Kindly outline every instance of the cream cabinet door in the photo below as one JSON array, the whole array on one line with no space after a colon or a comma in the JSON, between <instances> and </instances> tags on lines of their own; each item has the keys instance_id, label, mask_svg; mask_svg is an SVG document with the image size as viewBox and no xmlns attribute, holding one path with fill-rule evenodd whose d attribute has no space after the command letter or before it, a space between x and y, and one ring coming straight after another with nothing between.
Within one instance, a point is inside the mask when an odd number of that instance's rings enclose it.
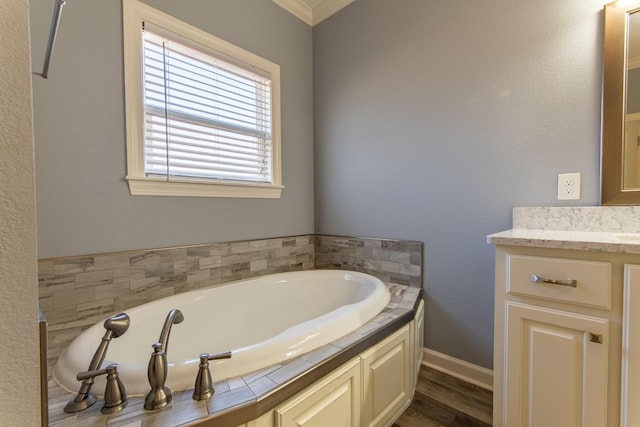
<instances>
[{"instance_id":1,"label":"cream cabinet door","mask_svg":"<svg viewBox=\"0 0 640 427\"><path fill-rule=\"evenodd\" d=\"M407 325L361 355L363 387L364 398L363 403L363 426L370 427L386 426L391 424L411 402L411 376L413 375L412 356L410 348L410 336L409 325Z\"/></svg>"},{"instance_id":2,"label":"cream cabinet door","mask_svg":"<svg viewBox=\"0 0 640 427\"><path fill-rule=\"evenodd\" d=\"M640 341L638 337L640 330L640 265L625 265L624 274L624 293L623 314L622 365L621 380L622 384L621 399L621 427L627 427L640 426L640 389Z\"/></svg>"},{"instance_id":3,"label":"cream cabinet door","mask_svg":"<svg viewBox=\"0 0 640 427\"><path fill-rule=\"evenodd\" d=\"M360 371L360 358L355 358L327 376L320 381L286 402L275 410L275 427L282 427L294 426L299 427L357 427L361 424L360 411L361 398L360 391L361 382Z\"/></svg>"},{"instance_id":4,"label":"cream cabinet door","mask_svg":"<svg viewBox=\"0 0 640 427\"><path fill-rule=\"evenodd\" d=\"M608 320L600 318L513 302L506 302L506 314L504 404L505 427L547 427L551 426L574 427L601 427L607 424Z\"/></svg>"}]
</instances>

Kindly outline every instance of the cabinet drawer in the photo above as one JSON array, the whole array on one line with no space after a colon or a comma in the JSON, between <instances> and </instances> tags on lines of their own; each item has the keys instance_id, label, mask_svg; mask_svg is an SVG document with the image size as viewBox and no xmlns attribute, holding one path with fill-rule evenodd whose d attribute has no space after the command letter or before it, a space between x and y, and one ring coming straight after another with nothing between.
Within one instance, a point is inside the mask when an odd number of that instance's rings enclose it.
<instances>
[{"instance_id":1,"label":"cabinet drawer","mask_svg":"<svg viewBox=\"0 0 640 427\"><path fill-rule=\"evenodd\" d=\"M507 274L506 293L517 294L609 309L611 308L611 263L604 262L516 255L509 254L507 258Z\"/></svg>"}]
</instances>

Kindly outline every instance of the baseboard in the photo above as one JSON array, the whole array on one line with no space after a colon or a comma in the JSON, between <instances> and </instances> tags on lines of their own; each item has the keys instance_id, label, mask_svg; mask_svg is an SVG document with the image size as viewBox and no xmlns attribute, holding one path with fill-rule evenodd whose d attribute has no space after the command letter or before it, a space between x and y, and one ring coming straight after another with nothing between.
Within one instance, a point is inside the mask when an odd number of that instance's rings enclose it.
<instances>
[{"instance_id":1,"label":"baseboard","mask_svg":"<svg viewBox=\"0 0 640 427\"><path fill-rule=\"evenodd\" d=\"M429 367L485 389L493 391L493 371L489 369L467 362L427 348L423 348L423 359L422 364Z\"/></svg>"}]
</instances>

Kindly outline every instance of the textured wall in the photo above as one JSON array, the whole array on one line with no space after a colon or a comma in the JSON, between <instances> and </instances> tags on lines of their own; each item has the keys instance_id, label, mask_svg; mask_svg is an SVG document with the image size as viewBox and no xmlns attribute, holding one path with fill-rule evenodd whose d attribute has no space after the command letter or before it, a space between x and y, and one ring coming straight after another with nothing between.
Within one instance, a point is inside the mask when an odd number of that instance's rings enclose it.
<instances>
[{"instance_id":1,"label":"textured wall","mask_svg":"<svg viewBox=\"0 0 640 427\"><path fill-rule=\"evenodd\" d=\"M284 188L281 199L266 200L130 196L124 177L126 173L121 0L68 2L64 8L48 80L34 80L34 111L36 155L39 258L43 258L222 241L313 233L312 60L312 31L308 26L270 1L258 0L145 0L148 4L280 65L282 82L282 152ZM51 16L51 1L34 1L31 5L31 29L34 67L41 67Z\"/></svg>"},{"instance_id":2,"label":"textured wall","mask_svg":"<svg viewBox=\"0 0 640 427\"><path fill-rule=\"evenodd\" d=\"M595 0L483 1L359 0L314 28L314 137L316 233L362 235L425 241L426 347L489 368L492 364L493 328L493 248L486 244L485 235L510 228L512 206L575 204L556 200L557 173L582 172L583 198L576 204L597 204L599 199L599 165L602 31L604 2Z\"/></svg>"},{"instance_id":3,"label":"textured wall","mask_svg":"<svg viewBox=\"0 0 640 427\"><path fill-rule=\"evenodd\" d=\"M31 103L31 74L29 53L28 0L3 0L0 4L0 38L4 46L0 49L0 312L1 336L0 365L3 371L0 386L0 425L40 425L40 418L37 308L38 298L36 259L36 226Z\"/></svg>"}]
</instances>

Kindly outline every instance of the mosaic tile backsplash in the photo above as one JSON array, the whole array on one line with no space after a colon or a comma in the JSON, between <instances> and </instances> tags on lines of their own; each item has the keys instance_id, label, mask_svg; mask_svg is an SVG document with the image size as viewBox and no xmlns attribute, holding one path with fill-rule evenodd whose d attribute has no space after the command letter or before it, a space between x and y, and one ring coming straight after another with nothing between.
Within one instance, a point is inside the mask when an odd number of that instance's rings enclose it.
<instances>
[{"instance_id":1,"label":"mosaic tile backsplash","mask_svg":"<svg viewBox=\"0 0 640 427\"><path fill-rule=\"evenodd\" d=\"M423 242L318 235L298 236L189 246L48 259L39 260L39 291L40 305L51 330L84 328L110 315L153 300L191 290L261 275L318 268L347 269L369 273L387 281L420 288L422 284Z\"/></svg>"}]
</instances>

